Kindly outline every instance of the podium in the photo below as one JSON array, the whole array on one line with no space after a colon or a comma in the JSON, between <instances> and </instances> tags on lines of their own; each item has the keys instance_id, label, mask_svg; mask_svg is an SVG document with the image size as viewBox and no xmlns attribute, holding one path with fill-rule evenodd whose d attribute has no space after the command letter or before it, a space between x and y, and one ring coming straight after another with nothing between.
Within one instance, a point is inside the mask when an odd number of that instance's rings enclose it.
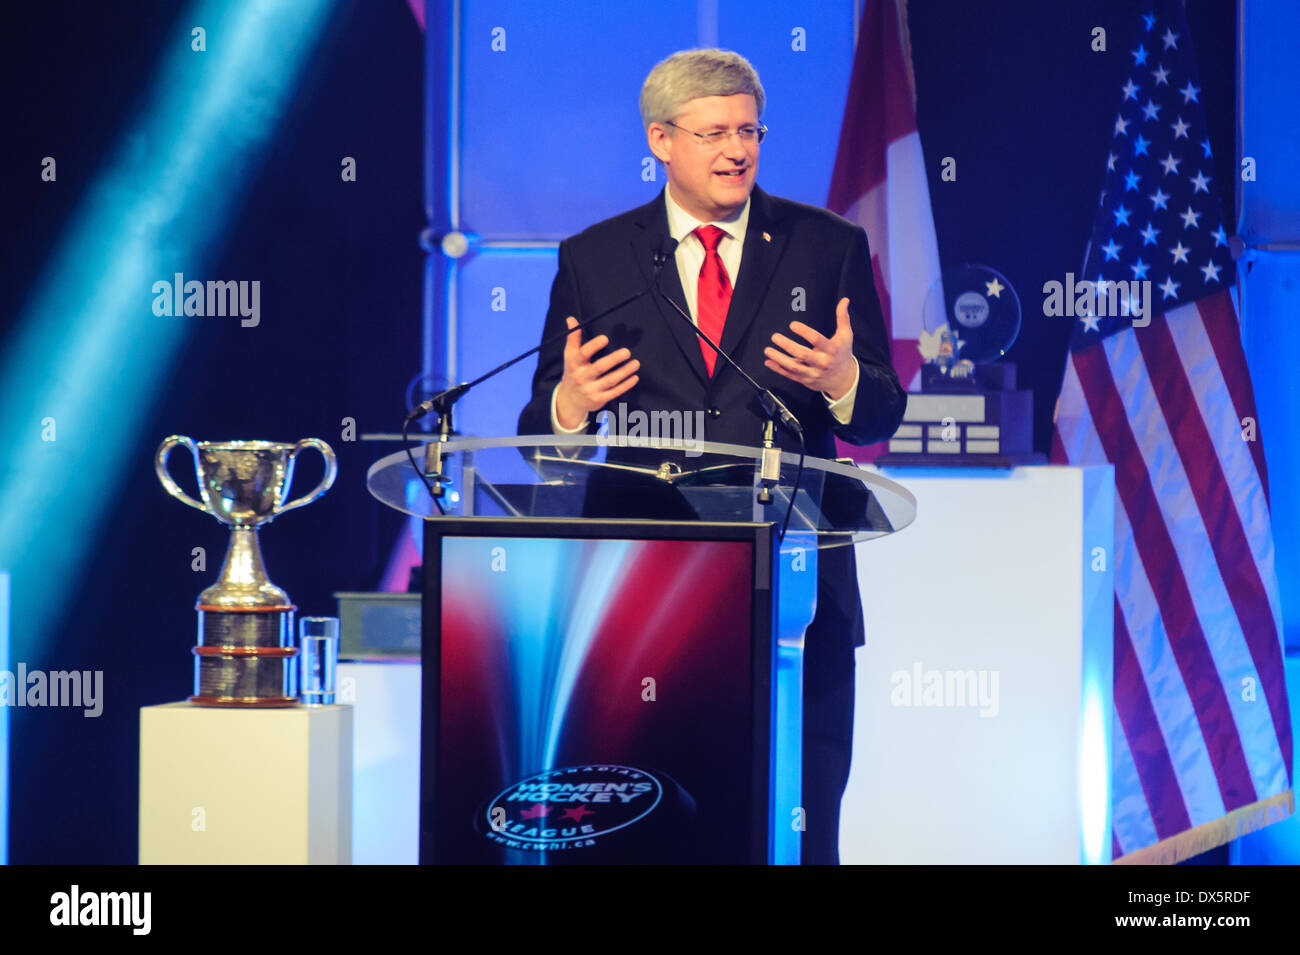
<instances>
[{"instance_id":1,"label":"podium","mask_svg":"<svg viewBox=\"0 0 1300 955\"><path fill-rule=\"evenodd\" d=\"M414 454L399 451L374 463L366 479L374 497L422 522L423 564L419 861L474 864L795 863L799 862L803 634L816 610L819 555L896 532L913 522L916 501L901 485L850 464L768 450L732 445L698 441L688 446L654 438L542 435L431 441Z\"/></svg>"}]
</instances>

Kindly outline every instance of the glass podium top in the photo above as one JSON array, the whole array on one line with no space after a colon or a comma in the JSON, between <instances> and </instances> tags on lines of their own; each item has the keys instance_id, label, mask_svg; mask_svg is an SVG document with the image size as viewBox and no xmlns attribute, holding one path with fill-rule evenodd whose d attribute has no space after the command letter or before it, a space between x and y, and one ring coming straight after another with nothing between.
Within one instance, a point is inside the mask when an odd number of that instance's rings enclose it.
<instances>
[{"instance_id":1,"label":"glass podium top","mask_svg":"<svg viewBox=\"0 0 1300 955\"><path fill-rule=\"evenodd\" d=\"M480 438L456 437L440 445L428 435L413 436L411 452L399 451L377 460L367 472L367 488L379 502L419 518L459 517L754 522L788 523L787 535L825 549L870 540L905 528L915 519L916 499L901 485L855 465L805 455L801 473L798 454L769 450L765 478L763 448L699 441L688 444L624 436L548 435Z\"/></svg>"}]
</instances>

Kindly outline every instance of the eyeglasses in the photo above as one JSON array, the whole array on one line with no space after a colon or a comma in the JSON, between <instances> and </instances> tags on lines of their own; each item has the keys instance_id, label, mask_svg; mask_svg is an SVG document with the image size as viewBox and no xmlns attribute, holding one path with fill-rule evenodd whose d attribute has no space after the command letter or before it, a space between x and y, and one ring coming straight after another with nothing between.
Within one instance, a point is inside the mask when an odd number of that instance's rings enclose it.
<instances>
[{"instance_id":1,"label":"eyeglasses","mask_svg":"<svg viewBox=\"0 0 1300 955\"><path fill-rule=\"evenodd\" d=\"M694 136L701 147L708 149L718 149L734 135L739 137L741 144L748 145L763 142L768 131L766 125L744 125L735 130L717 130L706 133L698 133L680 126L670 121L666 121L666 125L689 133Z\"/></svg>"}]
</instances>

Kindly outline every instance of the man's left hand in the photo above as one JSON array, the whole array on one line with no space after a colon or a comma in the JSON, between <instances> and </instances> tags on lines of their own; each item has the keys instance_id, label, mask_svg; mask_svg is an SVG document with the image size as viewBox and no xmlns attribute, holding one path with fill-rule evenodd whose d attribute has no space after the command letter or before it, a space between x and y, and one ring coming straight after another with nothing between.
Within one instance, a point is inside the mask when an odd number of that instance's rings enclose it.
<instances>
[{"instance_id":1,"label":"man's left hand","mask_svg":"<svg viewBox=\"0 0 1300 955\"><path fill-rule=\"evenodd\" d=\"M853 338L849 315L849 300L846 296L838 301L836 332L828 339L806 324L797 321L790 324L790 331L808 341L807 347L779 333L772 335L772 341L777 348L767 347L765 366L789 379L826 394L833 400L843 397L853 385L856 376L855 359L852 348Z\"/></svg>"}]
</instances>

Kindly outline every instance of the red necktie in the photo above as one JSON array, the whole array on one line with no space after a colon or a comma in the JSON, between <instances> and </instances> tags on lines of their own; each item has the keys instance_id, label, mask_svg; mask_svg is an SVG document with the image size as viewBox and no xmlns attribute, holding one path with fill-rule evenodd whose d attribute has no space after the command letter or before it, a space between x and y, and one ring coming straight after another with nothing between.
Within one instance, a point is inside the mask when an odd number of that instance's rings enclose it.
<instances>
[{"instance_id":1,"label":"red necktie","mask_svg":"<svg viewBox=\"0 0 1300 955\"><path fill-rule=\"evenodd\" d=\"M699 329L715 342L720 342L732 293L732 289L725 267L717 250L718 243L726 233L716 226L706 225L695 229L694 233L705 249L705 259L699 274L697 290L697 312ZM701 350L709 375L713 374L716 358L715 351L700 338Z\"/></svg>"}]
</instances>

